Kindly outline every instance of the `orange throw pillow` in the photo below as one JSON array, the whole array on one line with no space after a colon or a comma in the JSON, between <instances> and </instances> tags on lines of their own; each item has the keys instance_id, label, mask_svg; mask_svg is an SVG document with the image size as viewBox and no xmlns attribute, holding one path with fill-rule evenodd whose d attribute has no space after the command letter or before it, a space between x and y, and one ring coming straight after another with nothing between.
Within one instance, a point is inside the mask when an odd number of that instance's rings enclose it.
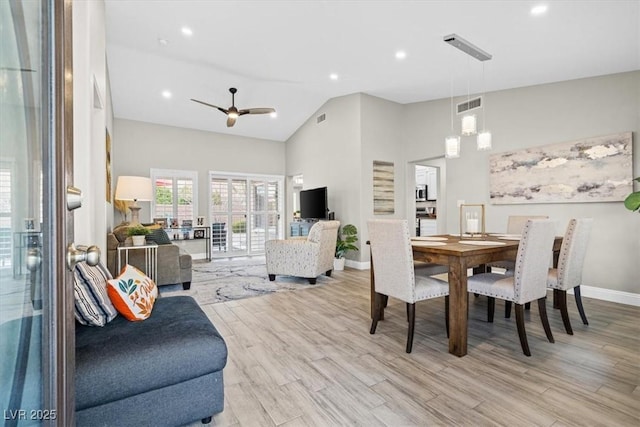
<instances>
[{"instance_id":1,"label":"orange throw pillow","mask_svg":"<svg viewBox=\"0 0 640 427\"><path fill-rule=\"evenodd\" d=\"M117 278L108 280L107 291L110 300L118 312L130 321L141 321L146 319L150 316L155 301L158 295L156 284L142 272L136 268L130 265L126 265Z\"/></svg>"}]
</instances>

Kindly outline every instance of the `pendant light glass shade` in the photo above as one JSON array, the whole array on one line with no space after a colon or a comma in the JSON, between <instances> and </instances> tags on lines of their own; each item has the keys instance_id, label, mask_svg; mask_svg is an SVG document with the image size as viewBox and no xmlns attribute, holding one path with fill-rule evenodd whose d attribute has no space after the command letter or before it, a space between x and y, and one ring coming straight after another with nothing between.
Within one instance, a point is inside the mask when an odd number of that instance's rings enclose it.
<instances>
[{"instance_id":1,"label":"pendant light glass shade","mask_svg":"<svg viewBox=\"0 0 640 427\"><path fill-rule=\"evenodd\" d=\"M456 135L451 135L453 136L448 136L445 140L445 158L456 158L460 157L460 137Z\"/></svg>"},{"instance_id":2,"label":"pendant light glass shade","mask_svg":"<svg viewBox=\"0 0 640 427\"><path fill-rule=\"evenodd\" d=\"M476 121L476 116L472 114L468 114L462 117L462 123L461 134L467 136L476 134L477 130Z\"/></svg>"},{"instance_id":3,"label":"pendant light glass shade","mask_svg":"<svg viewBox=\"0 0 640 427\"><path fill-rule=\"evenodd\" d=\"M492 147L492 136L490 131L486 130L484 130L477 135L477 149L480 150L490 150Z\"/></svg>"}]
</instances>

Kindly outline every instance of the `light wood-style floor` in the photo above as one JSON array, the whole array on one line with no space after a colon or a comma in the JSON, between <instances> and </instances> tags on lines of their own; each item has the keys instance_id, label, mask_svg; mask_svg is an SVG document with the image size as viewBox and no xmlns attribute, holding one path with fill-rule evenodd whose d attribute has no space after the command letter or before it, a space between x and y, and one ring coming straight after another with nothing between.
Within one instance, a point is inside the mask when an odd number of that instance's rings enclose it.
<instances>
[{"instance_id":1,"label":"light wood-style floor","mask_svg":"<svg viewBox=\"0 0 640 427\"><path fill-rule=\"evenodd\" d=\"M207 306L203 307L225 339L230 352L225 372L225 411L213 418L212 426L320 426L343 425L380 426L443 425L640 426L640 308L585 298L584 303L590 326L582 325L572 295L569 302L574 335L569 337L564 331L559 312L551 307L551 293L548 300L548 308L555 344L547 341L534 303L526 324L532 357L523 356L516 331L515 318L503 319L504 304L496 300L496 317L493 324L486 323L486 299L470 297L468 355L460 359L448 353L444 319L444 299L417 303L416 332L412 354L405 354L407 326L404 304L392 299L375 335L369 335L369 272L349 269L334 273L335 282L324 286Z\"/></svg>"}]
</instances>

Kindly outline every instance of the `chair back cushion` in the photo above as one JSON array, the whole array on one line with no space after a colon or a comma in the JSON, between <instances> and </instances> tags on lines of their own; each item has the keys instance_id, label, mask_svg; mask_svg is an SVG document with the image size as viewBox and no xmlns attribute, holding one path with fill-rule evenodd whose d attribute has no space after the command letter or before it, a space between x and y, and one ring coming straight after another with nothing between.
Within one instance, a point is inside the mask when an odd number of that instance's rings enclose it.
<instances>
[{"instance_id":1,"label":"chair back cushion","mask_svg":"<svg viewBox=\"0 0 640 427\"><path fill-rule=\"evenodd\" d=\"M548 219L548 216L508 216L507 231L508 234L521 234L526 224L529 219Z\"/></svg>"},{"instance_id":2,"label":"chair back cushion","mask_svg":"<svg viewBox=\"0 0 640 427\"><path fill-rule=\"evenodd\" d=\"M373 273L375 277L375 291L411 303L415 302L415 280L413 264L413 255L411 246L409 228L406 220L386 219L382 220L368 220L368 227Z\"/></svg>"},{"instance_id":3,"label":"chair back cushion","mask_svg":"<svg viewBox=\"0 0 640 427\"><path fill-rule=\"evenodd\" d=\"M333 269L333 260L335 256L338 229L340 225L340 221L319 221L313 225L309 233L308 240L319 244L319 251L318 268L320 272L328 271Z\"/></svg>"},{"instance_id":4,"label":"chair back cushion","mask_svg":"<svg viewBox=\"0 0 640 427\"><path fill-rule=\"evenodd\" d=\"M592 218L585 218L581 219L571 219L565 233L559 257L557 270L558 288L565 290L572 289L581 284L583 267L586 250L593 222Z\"/></svg>"},{"instance_id":5,"label":"chair back cushion","mask_svg":"<svg viewBox=\"0 0 640 427\"><path fill-rule=\"evenodd\" d=\"M545 296L548 271L552 252L555 232L555 226L553 221L544 219L527 220L523 231L517 254L514 276L514 303L521 304L536 300Z\"/></svg>"}]
</instances>

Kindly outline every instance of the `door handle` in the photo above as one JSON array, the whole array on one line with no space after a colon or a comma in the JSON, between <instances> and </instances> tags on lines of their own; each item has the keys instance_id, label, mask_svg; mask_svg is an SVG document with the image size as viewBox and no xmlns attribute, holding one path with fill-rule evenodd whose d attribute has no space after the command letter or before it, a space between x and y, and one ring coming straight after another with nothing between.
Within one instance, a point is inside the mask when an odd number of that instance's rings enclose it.
<instances>
[{"instance_id":1,"label":"door handle","mask_svg":"<svg viewBox=\"0 0 640 427\"><path fill-rule=\"evenodd\" d=\"M68 270L72 271L77 263L84 261L90 266L94 266L98 264L100 260L101 251L97 246L93 245L87 247L87 246L80 245L76 247L74 243L70 243L67 248L66 258Z\"/></svg>"},{"instance_id":2,"label":"door handle","mask_svg":"<svg viewBox=\"0 0 640 427\"><path fill-rule=\"evenodd\" d=\"M42 255L40 249L36 248L31 248L27 250L26 263L26 268L31 272L35 272L40 266L42 262Z\"/></svg>"}]
</instances>

